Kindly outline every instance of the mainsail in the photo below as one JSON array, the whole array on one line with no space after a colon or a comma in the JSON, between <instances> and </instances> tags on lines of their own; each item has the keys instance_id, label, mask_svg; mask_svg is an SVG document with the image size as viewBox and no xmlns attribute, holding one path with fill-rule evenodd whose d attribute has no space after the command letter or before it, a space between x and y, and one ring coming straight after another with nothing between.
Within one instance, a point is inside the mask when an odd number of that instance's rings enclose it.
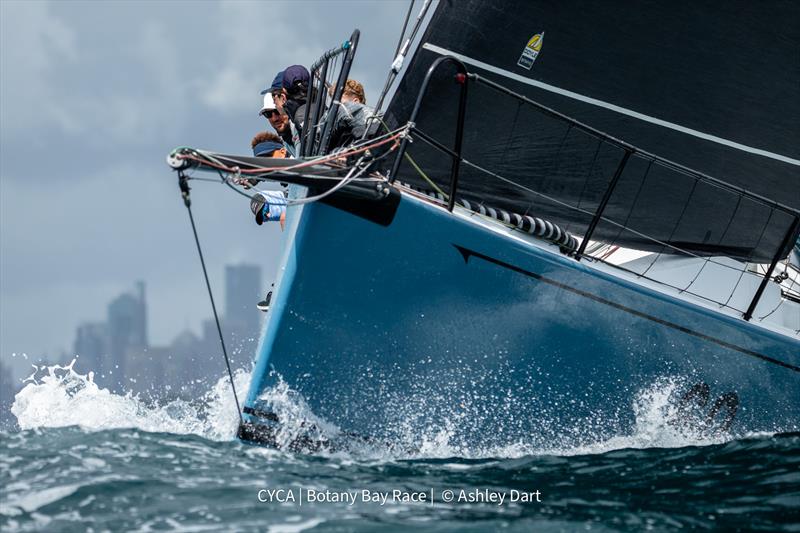
<instances>
[{"instance_id":1,"label":"mainsail","mask_svg":"<svg viewBox=\"0 0 800 533\"><path fill-rule=\"evenodd\" d=\"M592 238L633 248L671 253L681 250L700 255L723 255L764 263L786 254L797 237L800 202L800 3L782 0L761 4L737 0L721 6L707 3L680 4L654 0L635 4L531 1L490 3L477 0L441 1L386 112L386 122L391 129L407 122L429 65L446 54L462 60L471 71L600 131L641 148L628 158ZM586 230L626 152L623 148L486 86L475 83L469 85L462 155L471 164L461 165L458 193L514 211L545 217L579 234ZM452 68L435 73L415 126L448 147L452 145L456 124L459 88L454 82ZM438 149L416 141L408 152L423 174L404 162L401 178L425 186L427 179L446 189L452 160ZM678 164L667 165L646 152Z\"/></svg>"}]
</instances>

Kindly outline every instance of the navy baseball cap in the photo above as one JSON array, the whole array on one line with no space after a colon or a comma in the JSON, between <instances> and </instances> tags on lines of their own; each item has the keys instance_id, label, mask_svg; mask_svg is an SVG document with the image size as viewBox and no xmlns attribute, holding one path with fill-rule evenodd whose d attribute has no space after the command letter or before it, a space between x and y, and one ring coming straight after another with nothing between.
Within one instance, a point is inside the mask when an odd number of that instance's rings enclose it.
<instances>
[{"instance_id":1,"label":"navy baseball cap","mask_svg":"<svg viewBox=\"0 0 800 533\"><path fill-rule=\"evenodd\" d=\"M271 141L265 141L256 145L253 149L253 153L255 157L263 156L267 157L271 156L274 152L284 147L282 143Z\"/></svg>"},{"instance_id":2,"label":"navy baseball cap","mask_svg":"<svg viewBox=\"0 0 800 533\"><path fill-rule=\"evenodd\" d=\"M282 87L287 89L296 85L294 84L301 83L307 85L310 80L310 73L303 65L293 65L286 68L283 73L283 80Z\"/></svg>"},{"instance_id":3,"label":"navy baseball cap","mask_svg":"<svg viewBox=\"0 0 800 533\"><path fill-rule=\"evenodd\" d=\"M260 94L262 95L273 92L282 88L283 84L284 74L285 71L279 71L276 75L272 82L271 86L263 90Z\"/></svg>"}]
</instances>

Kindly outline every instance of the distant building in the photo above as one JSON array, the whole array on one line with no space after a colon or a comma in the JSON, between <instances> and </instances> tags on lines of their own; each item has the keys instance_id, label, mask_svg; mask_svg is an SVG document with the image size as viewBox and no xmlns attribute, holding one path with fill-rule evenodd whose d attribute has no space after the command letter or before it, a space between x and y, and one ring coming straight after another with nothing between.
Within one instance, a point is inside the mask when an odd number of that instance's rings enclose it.
<instances>
[{"instance_id":1,"label":"distant building","mask_svg":"<svg viewBox=\"0 0 800 533\"><path fill-rule=\"evenodd\" d=\"M131 354L137 351L143 351L148 347L146 317L145 285L141 281L136 283L136 293L125 293L119 296L108 305L108 317L109 343L111 359L114 363L114 374L124 378L125 372L126 360Z\"/></svg>"},{"instance_id":2,"label":"distant building","mask_svg":"<svg viewBox=\"0 0 800 533\"><path fill-rule=\"evenodd\" d=\"M241 265L226 265L225 270L225 323L233 331L239 332L243 336L254 336L259 328L260 318L260 312L256 307L256 303L267 294L261 283L261 270L259 266L255 265L239 264Z\"/></svg>"},{"instance_id":3,"label":"distant building","mask_svg":"<svg viewBox=\"0 0 800 533\"><path fill-rule=\"evenodd\" d=\"M194 361L193 355L197 352L200 342L194 333L187 329L180 333L168 347L149 347L143 350L130 349L126 356L126 366L124 378L126 390L145 393L157 397L162 397L166 394L173 395L178 393L184 388L190 385L192 381L204 375L205 369L197 365Z\"/></svg>"},{"instance_id":4,"label":"distant building","mask_svg":"<svg viewBox=\"0 0 800 533\"><path fill-rule=\"evenodd\" d=\"M162 395L194 397L208 391L210 386L227 373L215 321L211 318L202 322L200 338L189 330L182 331L168 346L150 346L147 325L147 306L144 282L137 282L135 290L119 295L108 304L107 322L98 323L88 322L77 327L73 353L79 356L77 370L82 373L93 371L97 385L122 392L132 391L159 399ZM225 266L225 305L221 325L229 357L234 368L250 365L259 336L262 314L256 307L256 303L265 296L266 287L262 286L260 266L243 264Z\"/></svg>"},{"instance_id":5,"label":"distant building","mask_svg":"<svg viewBox=\"0 0 800 533\"><path fill-rule=\"evenodd\" d=\"M202 341L203 344L206 349L219 350L219 337L215 320L212 318L203 320L201 325Z\"/></svg>"},{"instance_id":6,"label":"distant building","mask_svg":"<svg viewBox=\"0 0 800 533\"><path fill-rule=\"evenodd\" d=\"M111 353L109 329L107 323L85 323L78 326L73 347L73 353L79 356L78 363L78 369L82 372L94 371L96 375L102 375L110 369Z\"/></svg>"},{"instance_id":7,"label":"distant building","mask_svg":"<svg viewBox=\"0 0 800 533\"><path fill-rule=\"evenodd\" d=\"M135 354L129 354L126 390L145 394L142 398L163 398L167 392L178 382L178 373L175 368L181 364L180 360L176 363L177 358L173 358L173 351L171 347L156 347L150 346L145 351Z\"/></svg>"}]
</instances>

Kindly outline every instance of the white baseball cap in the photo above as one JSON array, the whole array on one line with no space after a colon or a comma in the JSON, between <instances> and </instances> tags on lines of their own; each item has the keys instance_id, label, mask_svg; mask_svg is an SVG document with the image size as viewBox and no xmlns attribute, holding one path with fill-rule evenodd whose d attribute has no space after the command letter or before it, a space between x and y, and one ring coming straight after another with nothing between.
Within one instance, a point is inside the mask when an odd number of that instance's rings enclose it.
<instances>
[{"instance_id":1,"label":"white baseball cap","mask_svg":"<svg viewBox=\"0 0 800 533\"><path fill-rule=\"evenodd\" d=\"M276 106L273 98L271 93L266 93L263 97L263 106L258 115L262 115L265 111L277 110L277 106Z\"/></svg>"}]
</instances>

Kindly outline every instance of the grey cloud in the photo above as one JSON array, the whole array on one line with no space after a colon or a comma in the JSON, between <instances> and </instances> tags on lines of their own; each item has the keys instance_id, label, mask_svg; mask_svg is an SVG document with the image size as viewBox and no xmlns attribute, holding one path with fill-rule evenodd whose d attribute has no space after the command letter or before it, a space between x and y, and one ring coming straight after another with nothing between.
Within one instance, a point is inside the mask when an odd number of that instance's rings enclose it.
<instances>
[{"instance_id":1,"label":"grey cloud","mask_svg":"<svg viewBox=\"0 0 800 533\"><path fill-rule=\"evenodd\" d=\"M3 63L2 105L0 109L0 121L4 129L20 134L38 129L45 126L54 119L64 128L70 128L69 117L61 113L52 93L40 80L45 80L49 72L60 64L70 64L76 61L77 55L74 30L52 15L49 4L38 2L24 4L20 2L4 2L2 6L2 16L0 20L0 41Z\"/></svg>"},{"instance_id":2,"label":"grey cloud","mask_svg":"<svg viewBox=\"0 0 800 533\"><path fill-rule=\"evenodd\" d=\"M252 134L268 127L258 115L259 92L281 68L293 63L310 63L326 49L344 40L356 26L363 32L354 70L374 102L385 78L408 3L402 2L0 2L0 307L0 359L19 375L29 362L10 357L11 352L53 353L56 347L70 349L76 324L104 317L106 304L138 278L148 282L152 332L155 342L165 343L186 326L195 327L210 314L185 210L180 201L174 177L163 162L168 151L179 144L246 154ZM252 223L246 201L220 185L194 182L195 212L213 283L221 297L223 264L240 260L262 265L266 282L275 271L280 233L277 226L259 227Z\"/></svg>"}]
</instances>

